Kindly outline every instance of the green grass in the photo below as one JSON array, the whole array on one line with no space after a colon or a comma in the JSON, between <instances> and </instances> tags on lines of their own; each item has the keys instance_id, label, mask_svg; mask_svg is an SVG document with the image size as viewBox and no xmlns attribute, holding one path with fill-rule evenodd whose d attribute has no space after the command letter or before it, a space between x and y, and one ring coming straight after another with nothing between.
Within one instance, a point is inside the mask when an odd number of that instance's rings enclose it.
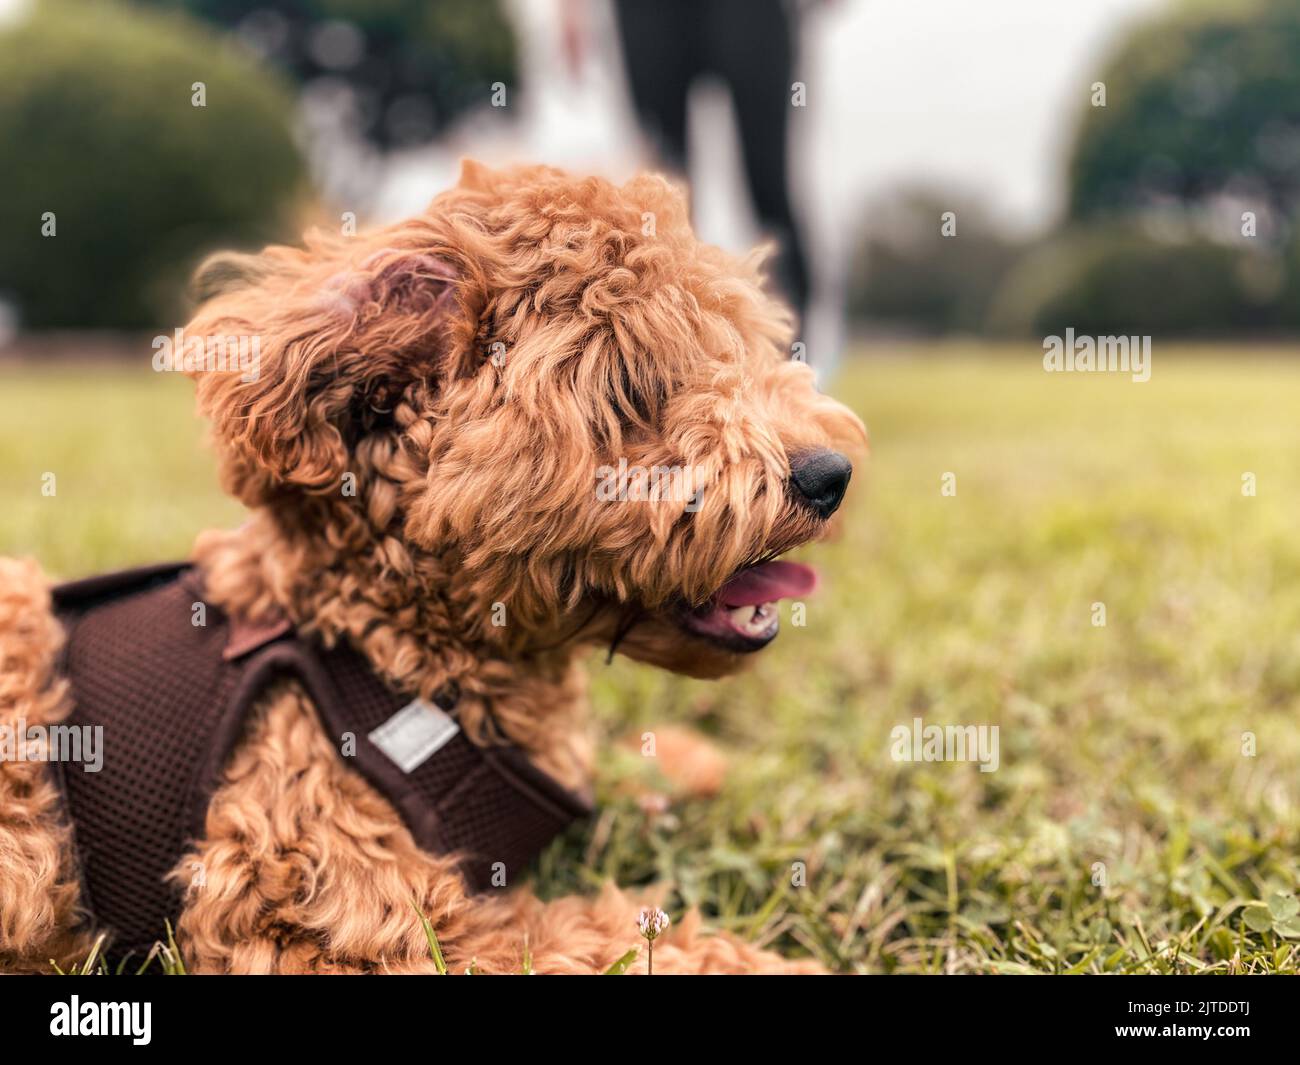
<instances>
[{"instance_id":1,"label":"green grass","mask_svg":"<svg viewBox=\"0 0 1300 1065\"><path fill-rule=\"evenodd\" d=\"M1289 898L1300 880L1300 351L1157 350L1151 382L1044 374L1034 345L1015 351L949 347L923 358L907 350L849 364L835 389L869 422L875 452L856 476L842 539L805 552L826 576L801 628L789 625L748 674L719 683L693 682L620 661L607 668L593 660L594 698L607 752L599 764L602 814L548 851L537 874L543 894L591 890L609 876L628 886L667 880L671 915L698 904L715 924L791 953L812 953L837 970L875 972L1297 972L1300 954ZM238 508L218 496L183 382L133 370L0 371L0 551L33 553L64 576L184 553L198 527L238 520ZM686 721L714 735L734 762L722 796L647 814L617 789L629 777L653 776L652 762L613 748L614 737ZM968 763L897 763L890 758L890 730L919 716L928 724L998 725L1001 767L989 774ZM41 497L40 475L58 474L58 496ZM940 495L943 473L957 474L957 496ZM1242 473L1256 474L1258 495L1242 496ZM1106 627L1092 625L1093 603L1106 604ZM806 886L790 884L797 862L806 866ZM1255 756L1242 755L1244 732L1254 733Z\"/></svg>"}]
</instances>

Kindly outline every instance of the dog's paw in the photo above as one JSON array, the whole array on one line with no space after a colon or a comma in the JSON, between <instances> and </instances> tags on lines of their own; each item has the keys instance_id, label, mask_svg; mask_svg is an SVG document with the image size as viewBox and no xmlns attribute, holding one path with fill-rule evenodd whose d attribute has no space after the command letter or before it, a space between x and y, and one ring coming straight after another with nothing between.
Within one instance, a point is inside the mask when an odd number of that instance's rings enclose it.
<instances>
[{"instance_id":1,"label":"dog's paw","mask_svg":"<svg viewBox=\"0 0 1300 1065\"><path fill-rule=\"evenodd\" d=\"M718 794L725 780L728 765L726 756L714 742L694 729L678 726L667 726L627 737L623 743L653 761L653 766L666 787L668 799L709 798ZM638 798L646 802L665 797L647 784L638 784L635 789Z\"/></svg>"}]
</instances>

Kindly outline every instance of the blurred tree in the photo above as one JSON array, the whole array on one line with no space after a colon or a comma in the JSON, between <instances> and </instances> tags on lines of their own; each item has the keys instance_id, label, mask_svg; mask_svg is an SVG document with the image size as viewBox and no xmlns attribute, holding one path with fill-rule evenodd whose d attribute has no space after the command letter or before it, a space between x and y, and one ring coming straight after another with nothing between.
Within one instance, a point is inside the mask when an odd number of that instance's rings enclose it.
<instances>
[{"instance_id":1,"label":"blurred tree","mask_svg":"<svg viewBox=\"0 0 1300 1065\"><path fill-rule=\"evenodd\" d=\"M1018 335L1056 333L1067 326L1095 334L1191 334L1266 332L1300 327L1300 61L1300 0L1180 0L1125 36L1092 84L1068 168L1067 219L1059 232L1016 249L983 223L962 227L968 213L958 209L959 236L943 241L936 220L942 199L922 201L920 235L899 243L874 237L865 248L854 310L869 317L902 319L922 328L982 328Z\"/></svg>"},{"instance_id":2,"label":"blurred tree","mask_svg":"<svg viewBox=\"0 0 1300 1065\"><path fill-rule=\"evenodd\" d=\"M160 6L180 7L232 30L255 51L290 74L308 94L319 93L349 114L352 132L382 150L428 142L470 108L488 103L496 83L513 86L516 76L516 44L498 0L148 0Z\"/></svg>"},{"instance_id":3,"label":"blurred tree","mask_svg":"<svg viewBox=\"0 0 1300 1065\"><path fill-rule=\"evenodd\" d=\"M931 333L978 330L982 326L989 299L999 282L1021 250L1018 244L1004 235L977 205L953 196L917 188L876 203L867 213L871 228L860 243L850 276L849 303L853 317Z\"/></svg>"},{"instance_id":4,"label":"blurred tree","mask_svg":"<svg viewBox=\"0 0 1300 1065\"><path fill-rule=\"evenodd\" d=\"M1281 219L1292 215L1300 195L1300 2L1296 0L1184 0L1131 33L1110 59L1097 80L1104 84L1105 106L1087 106L1069 167L1069 212L1076 220L1170 204L1197 205L1219 196L1256 203ZM1280 243L1286 237L1274 229L1273 238Z\"/></svg>"},{"instance_id":5,"label":"blurred tree","mask_svg":"<svg viewBox=\"0 0 1300 1065\"><path fill-rule=\"evenodd\" d=\"M43 0L28 17L0 32L0 291L14 298L25 325L40 327L146 327L174 321L193 260L216 245L257 244L284 234L284 227L304 188L304 164L289 131L291 100L271 76L197 23L181 15L149 12L104 0ZM205 106L194 106L196 82L204 83Z\"/></svg>"}]
</instances>

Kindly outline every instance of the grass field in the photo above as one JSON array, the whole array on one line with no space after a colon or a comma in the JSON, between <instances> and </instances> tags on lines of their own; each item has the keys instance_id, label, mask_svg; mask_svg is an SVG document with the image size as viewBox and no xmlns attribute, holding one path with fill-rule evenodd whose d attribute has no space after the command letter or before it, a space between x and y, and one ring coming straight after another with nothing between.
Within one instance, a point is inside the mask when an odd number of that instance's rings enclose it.
<instances>
[{"instance_id":1,"label":"grass field","mask_svg":"<svg viewBox=\"0 0 1300 1065\"><path fill-rule=\"evenodd\" d=\"M1296 972L1300 967L1300 924L1293 914L1300 873L1300 352L1219 349L1156 353L1152 381L1045 374L1034 349L888 350L849 364L835 390L869 422L875 452L856 477L843 538L805 553L824 570L824 589L747 675L717 684L688 681L623 662L592 666L600 728L611 737L686 721L714 735L734 762L722 797L647 814L618 785L647 771L645 759L612 750L599 766L604 813L548 852L538 874L542 892L591 891L608 876L628 885L667 881L669 913L697 904L720 925L792 953L811 952L838 970L873 972ZM237 521L238 509L217 494L185 383L143 370L0 370L0 552L37 554L58 575L181 555L200 526ZM926 724L999 726L1000 768L985 774L973 763L893 761L890 730L920 717ZM940 494L943 474L956 474L956 496ZM46 472L57 475L57 495L40 494ZM1256 495L1242 495L1244 473L1255 474ZM797 862L807 867L805 886L791 885Z\"/></svg>"}]
</instances>

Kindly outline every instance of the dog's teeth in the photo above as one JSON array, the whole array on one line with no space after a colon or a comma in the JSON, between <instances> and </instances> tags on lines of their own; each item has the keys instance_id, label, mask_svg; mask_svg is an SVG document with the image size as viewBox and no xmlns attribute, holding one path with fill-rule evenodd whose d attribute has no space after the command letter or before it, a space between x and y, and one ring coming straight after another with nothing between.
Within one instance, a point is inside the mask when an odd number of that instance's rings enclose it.
<instances>
[{"instance_id":1,"label":"dog's teeth","mask_svg":"<svg viewBox=\"0 0 1300 1065\"><path fill-rule=\"evenodd\" d=\"M743 634L751 636L761 636L767 633L771 627L775 609L775 602L737 607L729 610L728 614L735 628Z\"/></svg>"}]
</instances>

